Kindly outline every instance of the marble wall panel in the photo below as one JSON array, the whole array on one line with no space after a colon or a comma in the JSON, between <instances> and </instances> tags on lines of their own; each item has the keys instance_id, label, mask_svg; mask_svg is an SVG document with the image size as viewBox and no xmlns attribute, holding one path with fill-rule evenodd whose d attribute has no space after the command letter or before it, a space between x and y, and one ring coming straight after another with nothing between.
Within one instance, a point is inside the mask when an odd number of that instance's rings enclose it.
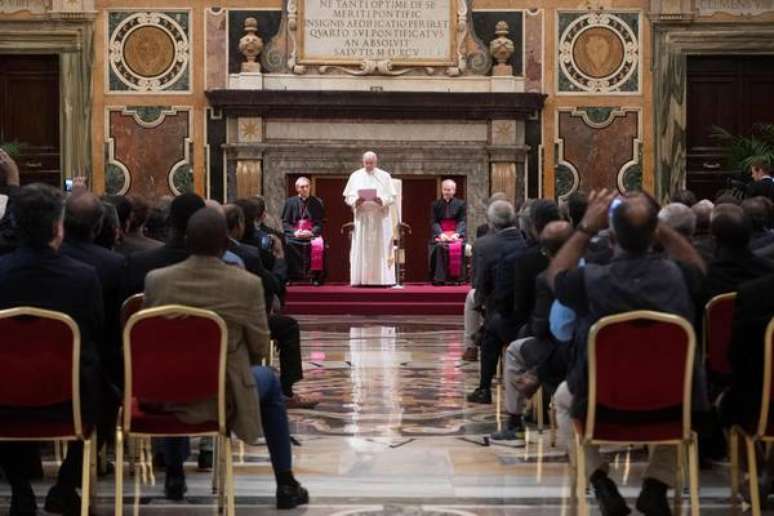
<instances>
[{"instance_id":1,"label":"marble wall panel","mask_svg":"<svg viewBox=\"0 0 774 516\"><path fill-rule=\"evenodd\" d=\"M606 95L613 94L638 94L640 90L640 63L642 52L640 46L641 15L639 11L593 11L558 11L557 16L556 71L557 93Z\"/></svg>"},{"instance_id":2,"label":"marble wall panel","mask_svg":"<svg viewBox=\"0 0 774 516\"><path fill-rule=\"evenodd\" d=\"M107 74L106 75L108 92L161 93L165 92L178 93L186 93L192 91L191 62L192 55L191 28L191 14L189 10L181 11L137 11L118 10L107 12L108 31L105 45Z\"/></svg>"},{"instance_id":3,"label":"marble wall panel","mask_svg":"<svg viewBox=\"0 0 774 516\"><path fill-rule=\"evenodd\" d=\"M588 192L594 189L609 188L617 188L621 191L640 189L642 183L640 163L641 129L639 109L596 108L573 108L560 110L557 116L558 135L557 144L557 159L556 190L557 196L564 196L576 190Z\"/></svg>"},{"instance_id":4,"label":"marble wall panel","mask_svg":"<svg viewBox=\"0 0 774 516\"><path fill-rule=\"evenodd\" d=\"M108 161L106 173L106 192L111 193L135 193L150 198L157 198L163 195L177 194L194 190L191 164L191 112L189 108L169 107L148 107L108 108L106 114Z\"/></svg>"},{"instance_id":5,"label":"marble wall panel","mask_svg":"<svg viewBox=\"0 0 774 516\"><path fill-rule=\"evenodd\" d=\"M206 37L205 90L226 89L228 75L228 18L226 9L213 7L206 10L205 17Z\"/></svg>"},{"instance_id":6,"label":"marble wall panel","mask_svg":"<svg viewBox=\"0 0 774 516\"><path fill-rule=\"evenodd\" d=\"M475 32L484 45L488 48L492 40L497 37L495 34L495 26L500 21L505 21L509 27L509 34L506 36L513 41L515 46L515 51L508 62L513 68L513 75L518 76L523 76L523 20L524 16L522 11L493 11L488 10L486 11L473 11L473 23Z\"/></svg>"},{"instance_id":7,"label":"marble wall panel","mask_svg":"<svg viewBox=\"0 0 774 516\"><path fill-rule=\"evenodd\" d=\"M544 23L544 9L525 10L524 17L524 75L526 80L525 87L525 92L533 92L542 93L544 89L543 84L543 65L544 35L543 23Z\"/></svg>"}]
</instances>

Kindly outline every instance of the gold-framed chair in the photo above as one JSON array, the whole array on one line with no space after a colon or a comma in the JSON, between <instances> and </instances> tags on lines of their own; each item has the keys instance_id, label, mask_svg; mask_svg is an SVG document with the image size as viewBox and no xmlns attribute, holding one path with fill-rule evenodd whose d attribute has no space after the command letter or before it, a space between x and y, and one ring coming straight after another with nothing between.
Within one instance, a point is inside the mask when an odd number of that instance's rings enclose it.
<instances>
[{"instance_id":1,"label":"gold-framed chair","mask_svg":"<svg viewBox=\"0 0 774 516\"><path fill-rule=\"evenodd\" d=\"M740 474L738 440L740 435L744 438L745 442L750 490L751 506L753 516L761 516L761 505L760 494L758 490L758 477L755 446L758 441L770 446L774 443L774 422L770 421L772 394L772 361L774 357L774 316L767 326L764 338L763 384L762 389L760 414L754 432L750 432L741 426L737 425L730 430L731 482L732 499L736 500L739 493L739 472Z\"/></svg>"},{"instance_id":2,"label":"gold-framed chair","mask_svg":"<svg viewBox=\"0 0 774 516\"><path fill-rule=\"evenodd\" d=\"M81 516L88 516L90 500L94 495L96 480L96 461L92 460L93 448L96 441L96 431L94 425L84 424L82 412L80 382L81 335L78 326L73 319L64 313L31 307L18 307L0 311L0 333L3 337L0 347L0 405L12 407L41 407L70 404L72 419L59 421L42 421L38 418L6 417L0 419L0 441L51 441L63 443L75 441L83 441Z\"/></svg>"},{"instance_id":3,"label":"gold-framed chair","mask_svg":"<svg viewBox=\"0 0 774 516\"><path fill-rule=\"evenodd\" d=\"M691 508L691 515L699 516L698 448L696 435L691 429L691 407L693 372L696 342L693 327L682 317L653 311L639 310L602 318L593 325L589 332L587 348L588 372L588 406L585 421L575 420L575 484L579 515L588 516L589 510L586 495L587 477L585 461L586 447L608 444L675 446L678 452L675 493L676 514L681 505L684 459L688 455ZM634 423L623 423L598 414L612 410L627 411L627 417L636 418L636 414L680 407L679 415L664 416L654 421L643 419Z\"/></svg>"},{"instance_id":4,"label":"gold-framed chair","mask_svg":"<svg viewBox=\"0 0 774 516\"><path fill-rule=\"evenodd\" d=\"M716 378L727 378L732 371L728 360L728 350L731 338L731 326L736 299L736 292L731 292L718 295L709 300L705 306L703 321L703 350L708 373Z\"/></svg>"},{"instance_id":5,"label":"gold-framed chair","mask_svg":"<svg viewBox=\"0 0 774 516\"><path fill-rule=\"evenodd\" d=\"M227 328L224 321L212 311L177 305L168 305L139 311L129 318L123 332L125 384L124 396L116 431L116 459L115 516L121 516L123 512L123 443L125 439L158 437L213 436L218 459L212 474L218 478L218 505L221 511L225 504L227 516L234 516L234 488L231 437L226 424L225 382L227 347ZM146 409L150 406L192 403L212 398L217 399L217 421L194 424L183 423L170 413ZM139 492L139 480L135 476L135 491Z\"/></svg>"}]
</instances>

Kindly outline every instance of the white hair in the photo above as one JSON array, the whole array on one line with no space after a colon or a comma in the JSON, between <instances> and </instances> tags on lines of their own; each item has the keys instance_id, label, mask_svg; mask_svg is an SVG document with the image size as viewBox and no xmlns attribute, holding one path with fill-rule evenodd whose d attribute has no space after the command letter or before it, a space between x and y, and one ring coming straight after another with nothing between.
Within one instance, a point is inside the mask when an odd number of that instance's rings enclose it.
<instances>
[{"instance_id":1,"label":"white hair","mask_svg":"<svg viewBox=\"0 0 774 516\"><path fill-rule=\"evenodd\" d=\"M487 210L487 218L491 225L497 230L509 227L514 224L515 214L514 207L509 201L499 200L492 203Z\"/></svg>"},{"instance_id":2,"label":"white hair","mask_svg":"<svg viewBox=\"0 0 774 516\"><path fill-rule=\"evenodd\" d=\"M451 179L445 179L442 183L442 187L447 185L451 185L452 186L456 189L457 186L455 181Z\"/></svg>"},{"instance_id":3,"label":"white hair","mask_svg":"<svg viewBox=\"0 0 774 516\"><path fill-rule=\"evenodd\" d=\"M687 238L690 238L695 233L696 227L696 215L692 209L681 203L671 203L666 205L659 211L658 216L659 220Z\"/></svg>"},{"instance_id":4,"label":"white hair","mask_svg":"<svg viewBox=\"0 0 774 516\"><path fill-rule=\"evenodd\" d=\"M305 182L309 185L311 185L311 181L306 177L304 176L302 176L298 178L295 183L295 186L298 187L301 182Z\"/></svg>"},{"instance_id":5,"label":"white hair","mask_svg":"<svg viewBox=\"0 0 774 516\"><path fill-rule=\"evenodd\" d=\"M362 159L364 162L368 159L373 159L378 162L378 157L376 153L372 151L368 151L363 154Z\"/></svg>"}]
</instances>

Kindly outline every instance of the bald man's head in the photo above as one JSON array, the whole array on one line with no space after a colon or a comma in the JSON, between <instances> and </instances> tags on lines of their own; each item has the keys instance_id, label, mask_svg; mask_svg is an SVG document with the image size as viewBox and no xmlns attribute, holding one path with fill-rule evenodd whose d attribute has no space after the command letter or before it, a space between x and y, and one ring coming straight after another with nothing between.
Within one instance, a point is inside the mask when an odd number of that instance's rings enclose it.
<instances>
[{"instance_id":1,"label":"bald man's head","mask_svg":"<svg viewBox=\"0 0 774 516\"><path fill-rule=\"evenodd\" d=\"M93 241L99 231L100 224L103 216L103 208L100 199L94 194L90 192L83 192L72 196L67 199L65 207L65 219L64 223L66 236L79 240Z\"/></svg>"},{"instance_id":2,"label":"bald man's head","mask_svg":"<svg viewBox=\"0 0 774 516\"><path fill-rule=\"evenodd\" d=\"M636 193L623 199L622 203L613 211L611 223L616 241L623 250L633 254L645 254L651 246L658 222L658 205L653 198L643 193Z\"/></svg>"},{"instance_id":3,"label":"bald man's head","mask_svg":"<svg viewBox=\"0 0 774 516\"><path fill-rule=\"evenodd\" d=\"M569 221L557 220L548 223L543 229L540 235L540 241L542 249L550 256L555 256L564 244L573 234L573 226Z\"/></svg>"},{"instance_id":4,"label":"bald man's head","mask_svg":"<svg viewBox=\"0 0 774 516\"><path fill-rule=\"evenodd\" d=\"M228 238L226 220L222 212L214 208L205 208L199 210L193 214L188 223L186 234L186 241L190 252L194 255L221 257L226 249Z\"/></svg>"}]
</instances>

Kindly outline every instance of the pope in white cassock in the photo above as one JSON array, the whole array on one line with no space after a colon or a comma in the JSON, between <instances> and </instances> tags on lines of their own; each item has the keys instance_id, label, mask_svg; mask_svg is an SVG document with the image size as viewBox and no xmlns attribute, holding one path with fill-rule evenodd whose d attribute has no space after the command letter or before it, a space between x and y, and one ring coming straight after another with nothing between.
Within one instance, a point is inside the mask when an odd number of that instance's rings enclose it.
<instances>
[{"instance_id":1,"label":"pope in white cassock","mask_svg":"<svg viewBox=\"0 0 774 516\"><path fill-rule=\"evenodd\" d=\"M395 201L396 193L389 173L376 167L378 158L374 152L366 152L363 156L363 167L351 174L343 193L345 202L354 209L354 227L351 245L350 260L350 284L354 286L387 286L395 284L395 273L393 263L392 237L393 231L389 206Z\"/></svg>"}]
</instances>

